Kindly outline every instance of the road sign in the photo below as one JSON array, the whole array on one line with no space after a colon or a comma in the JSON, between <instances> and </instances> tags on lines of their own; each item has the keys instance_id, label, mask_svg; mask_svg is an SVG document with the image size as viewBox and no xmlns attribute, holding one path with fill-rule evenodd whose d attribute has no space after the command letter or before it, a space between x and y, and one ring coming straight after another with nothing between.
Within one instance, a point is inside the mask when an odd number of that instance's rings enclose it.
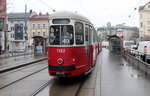
<instances>
[{"instance_id":1,"label":"road sign","mask_svg":"<svg viewBox=\"0 0 150 96\"><path fill-rule=\"evenodd\" d=\"M117 37L122 37L123 35L123 29L119 28L117 30L116 36L117 34Z\"/></svg>"}]
</instances>

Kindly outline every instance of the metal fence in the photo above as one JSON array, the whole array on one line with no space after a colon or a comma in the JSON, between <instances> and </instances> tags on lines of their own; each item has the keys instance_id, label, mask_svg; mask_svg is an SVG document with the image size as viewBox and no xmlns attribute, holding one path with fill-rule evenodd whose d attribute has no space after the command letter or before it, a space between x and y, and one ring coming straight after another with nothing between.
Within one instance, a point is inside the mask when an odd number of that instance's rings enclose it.
<instances>
[{"instance_id":1,"label":"metal fence","mask_svg":"<svg viewBox=\"0 0 150 96\"><path fill-rule=\"evenodd\" d=\"M136 51L132 52L131 50L126 50L124 53L124 57L130 64L134 66L138 69L142 71L148 76L150 76L150 63L149 65L150 61L149 63L150 58L149 60L150 55L142 53Z\"/></svg>"}]
</instances>

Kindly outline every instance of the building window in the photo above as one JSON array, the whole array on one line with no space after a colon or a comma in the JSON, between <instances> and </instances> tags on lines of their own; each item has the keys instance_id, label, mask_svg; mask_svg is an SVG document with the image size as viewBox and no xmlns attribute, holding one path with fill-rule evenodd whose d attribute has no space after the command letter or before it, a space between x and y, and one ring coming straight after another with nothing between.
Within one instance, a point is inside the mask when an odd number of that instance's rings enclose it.
<instances>
[{"instance_id":1,"label":"building window","mask_svg":"<svg viewBox=\"0 0 150 96\"><path fill-rule=\"evenodd\" d=\"M43 24L43 28L46 28L46 24Z\"/></svg>"},{"instance_id":2,"label":"building window","mask_svg":"<svg viewBox=\"0 0 150 96\"><path fill-rule=\"evenodd\" d=\"M13 38L13 34L11 34L11 38Z\"/></svg>"},{"instance_id":3,"label":"building window","mask_svg":"<svg viewBox=\"0 0 150 96\"><path fill-rule=\"evenodd\" d=\"M141 29L143 25L142 26L142 21L140 24Z\"/></svg>"},{"instance_id":4,"label":"building window","mask_svg":"<svg viewBox=\"0 0 150 96\"><path fill-rule=\"evenodd\" d=\"M142 14L140 14L140 19L142 19Z\"/></svg>"},{"instance_id":5,"label":"building window","mask_svg":"<svg viewBox=\"0 0 150 96\"><path fill-rule=\"evenodd\" d=\"M14 38L14 34L11 34L11 38Z\"/></svg>"},{"instance_id":6,"label":"building window","mask_svg":"<svg viewBox=\"0 0 150 96\"><path fill-rule=\"evenodd\" d=\"M38 24L38 28L40 28L40 24Z\"/></svg>"},{"instance_id":7,"label":"building window","mask_svg":"<svg viewBox=\"0 0 150 96\"><path fill-rule=\"evenodd\" d=\"M14 27L11 27L11 31L14 31Z\"/></svg>"},{"instance_id":8,"label":"building window","mask_svg":"<svg viewBox=\"0 0 150 96\"><path fill-rule=\"evenodd\" d=\"M150 32L150 29L148 29L146 30Z\"/></svg>"},{"instance_id":9,"label":"building window","mask_svg":"<svg viewBox=\"0 0 150 96\"><path fill-rule=\"evenodd\" d=\"M43 36L46 36L45 32L43 32Z\"/></svg>"},{"instance_id":10,"label":"building window","mask_svg":"<svg viewBox=\"0 0 150 96\"><path fill-rule=\"evenodd\" d=\"M150 5L148 5L148 8L150 8Z\"/></svg>"},{"instance_id":11,"label":"building window","mask_svg":"<svg viewBox=\"0 0 150 96\"><path fill-rule=\"evenodd\" d=\"M35 24L32 24L32 28L35 29Z\"/></svg>"},{"instance_id":12,"label":"building window","mask_svg":"<svg viewBox=\"0 0 150 96\"><path fill-rule=\"evenodd\" d=\"M38 32L38 35L40 35L40 32Z\"/></svg>"},{"instance_id":13,"label":"building window","mask_svg":"<svg viewBox=\"0 0 150 96\"><path fill-rule=\"evenodd\" d=\"M33 32L33 36L35 36L35 32Z\"/></svg>"}]
</instances>

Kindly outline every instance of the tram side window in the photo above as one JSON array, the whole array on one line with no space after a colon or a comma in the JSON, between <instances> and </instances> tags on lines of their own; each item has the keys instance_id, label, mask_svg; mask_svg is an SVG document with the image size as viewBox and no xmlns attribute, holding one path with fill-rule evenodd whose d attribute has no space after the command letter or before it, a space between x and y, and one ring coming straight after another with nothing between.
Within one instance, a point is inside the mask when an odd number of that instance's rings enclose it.
<instances>
[{"instance_id":1,"label":"tram side window","mask_svg":"<svg viewBox=\"0 0 150 96\"><path fill-rule=\"evenodd\" d=\"M85 41L88 42L88 27L86 27L85 30Z\"/></svg>"},{"instance_id":2,"label":"tram side window","mask_svg":"<svg viewBox=\"0 0 150 96\"><path fill-rule=\"evenodd\" d=\"M79 22L76 22L75 25L75 33L76 43L77 45L81 45L84 44L84 35L83 24Z\"/></svg>"},{"instance_id":3,"label":"tram side window","mask_svg":"<svg viewBox=\"0 0 150 96\"><path fill-rule=\"evenodd\" d=\"M60 42L60 30L59 26L51 26L50 29L50 40L49 41L51 45L59 45L60 44L59 40Z\"/></svg>"},{"instance_id":4,"label":"tram side window","mask_svg":"<svg viewBox=\"0 0 150 96\"><path fill-rule=\"evenodd\" d=\"M96 40L95 34L96 36L96 34L94 30L93 31L93 42L97 41Z\"/></svg>"}]
</instances>

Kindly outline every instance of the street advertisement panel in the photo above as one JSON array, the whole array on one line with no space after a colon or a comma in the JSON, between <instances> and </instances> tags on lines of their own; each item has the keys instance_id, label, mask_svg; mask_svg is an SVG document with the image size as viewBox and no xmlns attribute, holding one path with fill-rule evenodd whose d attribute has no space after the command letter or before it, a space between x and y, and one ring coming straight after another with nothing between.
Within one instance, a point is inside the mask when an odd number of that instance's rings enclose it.
<instances>
[{"instance_id":1,"label":"street advertisement panel","mask_svg":"<svg viewBox=\"0 0 150 96\"><path fill-rule=\"evenodd\" d=\"M15 37L15 40L23 40L23 24L15 24L15 35L14 33Z\"/></svg>"},{"instance_id":2,"label":"street advertisement panel","mask_svg":"<svg viewBox=\"0 0 150 96\"><path fill-rule=\"evenodd\" d=\"M39 46L36 46L36 53L39 54L43 53L43 47L41 45L37 45Z\"/></svg>"}]
</instances>

